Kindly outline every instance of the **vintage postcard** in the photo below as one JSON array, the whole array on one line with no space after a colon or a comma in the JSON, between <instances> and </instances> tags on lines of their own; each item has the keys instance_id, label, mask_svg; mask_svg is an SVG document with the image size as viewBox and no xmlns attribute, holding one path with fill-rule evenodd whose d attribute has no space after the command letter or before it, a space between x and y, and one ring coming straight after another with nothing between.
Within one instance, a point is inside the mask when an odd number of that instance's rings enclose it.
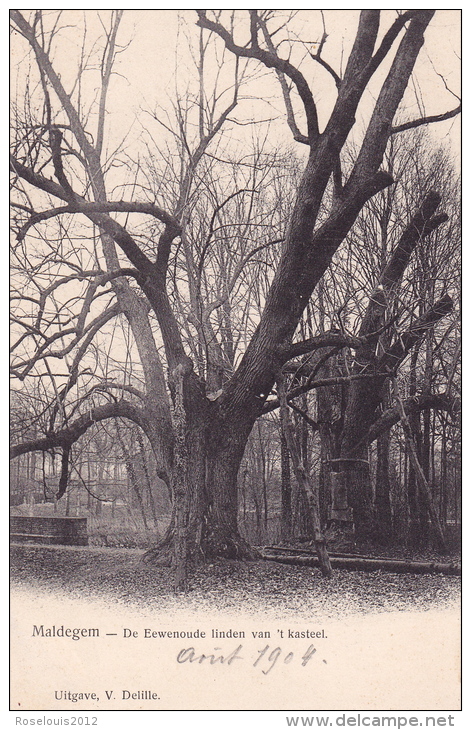
<instances>
[{"instance_id":1,"label":"vintage postcard","mask_svg":"<svg viewBox=\"0 0 471 730\"><path fill-rule=\"evenodd\" d=\"M287 725L383 726L386 712L391 726L459 726L461 679L460 205L461 19L460 10L74 10L11 10L11 436L10 491L11 603L11 710L23 725L34 712L54 713L55 724L97 724L102 711L285 711Z\"/></svg>"}]
</instances>

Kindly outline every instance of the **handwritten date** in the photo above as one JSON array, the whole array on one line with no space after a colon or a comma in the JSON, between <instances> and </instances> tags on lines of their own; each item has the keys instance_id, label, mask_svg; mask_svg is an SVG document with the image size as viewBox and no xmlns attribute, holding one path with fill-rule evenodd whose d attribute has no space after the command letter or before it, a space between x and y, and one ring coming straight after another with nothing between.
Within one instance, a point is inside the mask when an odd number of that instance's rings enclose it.
<instances>
[{"instance_id":1,"label":"handwritten date","mask_svg":"<svg viewBox=\"0 0 471 730\"><path fill-rule=\"evenodd\" d=\"M253 656L249 659L254 667L260 669L264 675L268 675L278 662L281 665L287 665L294 661L295 664L305 667L310 661L316 652L314 645L310 645L303 655L297 654L291 651L287 652L278 647L273 648L268 644L263 648L258 651L255 660ZM203 664L232 666L236 662L246 660L242 653L244 648L240 643L236 648L229 653L216 653L222 651L219 647L215 647L214 652L210 654L198 653L194 647L185 648L180 651L177 656L177 663L182 664L187 663L199 665Z\"/></svg>"}]
</instances>

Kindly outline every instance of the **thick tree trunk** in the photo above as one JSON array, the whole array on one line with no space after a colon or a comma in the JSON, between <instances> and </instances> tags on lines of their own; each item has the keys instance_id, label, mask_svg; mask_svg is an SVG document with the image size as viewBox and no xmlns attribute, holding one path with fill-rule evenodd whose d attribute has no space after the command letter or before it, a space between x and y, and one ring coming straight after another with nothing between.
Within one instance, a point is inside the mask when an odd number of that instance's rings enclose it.
<instances>
[{"instance_id":1,"label":"thick tree trunk","mask_svg":"<svg viewBox=\"0 0 471 730\"><path fill-rule=\"evenodd\" d=\"M238 501L237 478L239 468L244 452L250 429L249 425L242 422L211 428L208 438L208 448L206 462L206 480L207 502L202 539L202 550L210 557L242 558L249 559L256 557L256 553L241 536L238 529Z\"/></svg>"},{"instance_id":2,"label":"thick tree trunk","mask_svg":"<svg viewBox=\"0 0 471 730\"><path fill-rule=\"evenodd\" d=\"M216 419L201 419L195 416L191 428L187 428L185 441L176 446L176 464L181 464L174 474L180 484L184 483L184 490L175 486L174 509L170 525L162 542L145 554L144 561L162 564L172 564L177 568L178 578L176 582L177 588L183 588L186 583L190 566L195 562L220 558L253 560L259 555L241 535L238 528L238 500L237 477L251 425L240 418L233 423L224 424Z\"/></svg>"},{"instance_id":3,"label":"thick tree trunk","mask_svg":"<svg viewBox=\"0 0 471 730\"><path fill-rule=\"evenodd\" d=\"M337 478L341 476L347 492L348 507L352 510L355 539L361 542L377 539L377 526L373 504L370 469L368 458L367 447L358 452L355 458L341 458L337 461L336 465L339 470ZM347 530L350 526L347 520L346 526Z\"/></svg>"},{"instance_id":4,"label":"thick tree trunk","mask_svg":"<svg viewBox=\"0 0 471 730\"><path fill-rule=\"evenodd\" d=\"M350 384L348 399L341 439L340 458L338 462L338 471L345 473L344 479L348 494L348 503L352 510L356 538L362 541L376 539L378 531L373 502L373 496L367 444L364 438L365 426L374 422L375 414L379 399L376 395L379 389L374 379L367 381L355 381Z\"/></svg>"}]
</instances>

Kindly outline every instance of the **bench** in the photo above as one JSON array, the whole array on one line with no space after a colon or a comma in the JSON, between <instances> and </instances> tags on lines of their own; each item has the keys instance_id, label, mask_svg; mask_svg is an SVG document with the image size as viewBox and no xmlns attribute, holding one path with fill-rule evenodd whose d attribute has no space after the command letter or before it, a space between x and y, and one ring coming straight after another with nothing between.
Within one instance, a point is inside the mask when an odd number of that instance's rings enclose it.
<instances>
[{"instance_id":1,"label":"bench","mask_svg":"<svg viewBox=\"0 0 471 730\"><path fill-rule=\"evenodd\" d=\"M43 544L50 544L77 545L84 546L88 545L87 518L67 517L41 517L19 516L10 516L10 540L16 542Z\"/></svg>"}]
</instances>

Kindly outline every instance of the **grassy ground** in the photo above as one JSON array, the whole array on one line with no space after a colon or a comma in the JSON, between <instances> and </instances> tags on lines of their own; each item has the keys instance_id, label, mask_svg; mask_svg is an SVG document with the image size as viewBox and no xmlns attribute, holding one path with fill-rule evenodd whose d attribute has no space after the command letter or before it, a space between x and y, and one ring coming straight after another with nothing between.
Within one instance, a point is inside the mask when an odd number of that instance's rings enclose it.
<instances>
[{"instance_id":1,"label":"grassy ground","mask_svg":"<svg viewBox=\"0 0 471 730\"><path fill-rule=\"evenodd\" d=\"M457 604L460 594L460 578L440 575L402 575L378 571L371 573L336 570L332 579L324 579L317 568L290 566L267 561L248 562L222 561L195 567L192 572L188 594L173 596L171 569L146 565L141 562L142 551L135 549L82 548L23 545L11 545L11 577L14 584L93 599L98 598L129 606L158 608L161 604L166 610L217 611L221 613L262 612L267 616L292 616L298 618L342 617L347 615L396 611L424 611L434 608L447 608Z\"/></svg>"}]
</instances>

